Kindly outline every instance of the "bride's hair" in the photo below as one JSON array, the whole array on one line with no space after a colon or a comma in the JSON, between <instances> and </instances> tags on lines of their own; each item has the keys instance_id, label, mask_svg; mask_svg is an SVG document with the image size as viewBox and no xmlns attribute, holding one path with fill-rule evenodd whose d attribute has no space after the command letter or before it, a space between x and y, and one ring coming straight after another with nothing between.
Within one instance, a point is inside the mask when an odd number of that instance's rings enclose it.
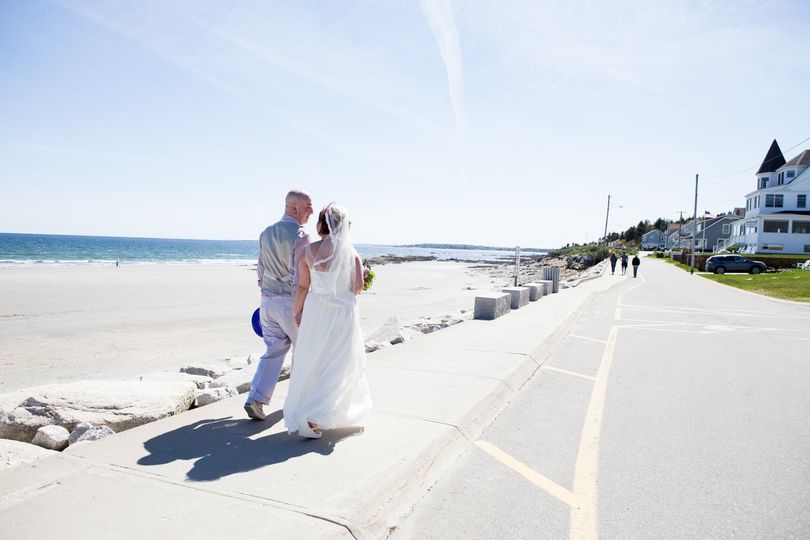
<instances>
[{"instance_id":1,"label":"bride's hair","mask_svg":"<svg viewBox=\"0 0 810 540\"><path fill-rule=\"evenodd\" d=\"M322 235L328 235L334 231L339 229L341 224L347 217L344 209L334 202L330 202L320 211L316 227L317 234Z\"/></svg>"}]
</instances>

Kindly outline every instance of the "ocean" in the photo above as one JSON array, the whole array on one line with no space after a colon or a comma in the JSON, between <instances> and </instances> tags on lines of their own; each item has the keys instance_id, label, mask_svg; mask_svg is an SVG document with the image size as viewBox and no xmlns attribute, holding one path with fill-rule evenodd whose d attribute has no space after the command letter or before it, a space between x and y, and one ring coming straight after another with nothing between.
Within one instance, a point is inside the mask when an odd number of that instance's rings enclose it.
<instances>
[{"instance_id":1,"label":"ocean","mask_svg":"<svg viewBox=\"0 0 810 540\"><path fill-rule=\"evenodd\" d=\"M0 233L0 267L83 266L105 266L143 264L224 264L247 265L256 263L258 255L258 242L254 240L201 240L55 235ZM357 244L356 248L361 257L398 256L429 256L440 260L505 261L514 260L514 252L494 249L465 249Z\"/></svg>"}]
</instances>

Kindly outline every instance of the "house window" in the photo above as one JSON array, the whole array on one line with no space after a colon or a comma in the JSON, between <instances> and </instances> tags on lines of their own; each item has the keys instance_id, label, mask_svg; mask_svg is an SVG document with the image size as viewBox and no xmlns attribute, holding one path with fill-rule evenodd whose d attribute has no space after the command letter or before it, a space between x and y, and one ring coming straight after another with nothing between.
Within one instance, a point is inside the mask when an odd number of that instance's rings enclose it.
<instances>
[{"instance_id":1,"label":"house window","mask_svg":"<svg viewBox=\"0 0 810 540\"><path fill-rule=\"evenodd\" d=\"M792 223L792 232L795 234L810 234L810 221L800 221L794 220Z\"/></svg>"},{"instance_id":2,"label":"house window","mask_svg":"<svg viewBox=\"0 0 810 540\"><path fill-rule=\"evenodd\" d=\"M800 194L798 195L797 196L797 208L806 208L806 194Z\"/></svg>"},{"instance_id":3,"label":"house window","mask_svg":"<svg viewBox=\"0 0 810 540\"><path fill-rule=\"evenodd\" d=\"M786 173L786 178L790 179L795 177L795 170L788 170Z\"/></svg>"},{"instance_id":4,"label":"house window","mask_svg":"<svg viewBox=\"0 0 810 540\"><path fill-rule=\"evenodd\" d=\"M768 178L760 178L759 181L759 185L758 189L763 189L767 187Z\"/></svg>"},{"instance_id":5,"label":"house window","mask_svg":"<svg viewBox=\"0 0 810 540\"><path fill-rule=\"evenodd\" d=\"M723 224L722 227L722 234L728 234L730 231L730 225L728 224Z\"/></svg>"},{"instance_id":6,"label":"house window","mask_svg":"<svg viewBox=\"0 0 810 540\"><path fill-rule=\"evenodd\" d=\"M772 250L779 251L783 250L783 244L762 244L762 249L767 250Z\"/></svg>"},{"instance_id":7,"label":"house window","mask_svg":"<svg viewBox=\"0 0 810 540\"><path fill-rule=\"evenodd\" d=\"M788 233L788 220L764 220L763 227L763 232L768 233Z\"/></svg>"},{"instance_id":8,"label":"house window","mask_svg":"<svg viewBox=\"0 0 810 540\"><path fill-rule=\"evenodd\" d=\"M765 207L775 207L779 208L783 207L783 201L784 195L780 194L766 194L766 200Z\"/></svg>"},{"instance_id":9,"label":"house window","mask_svg":"<svg viewBox=\"0 0 810 540\"><path fill-rule=\"evenodd\" d=\"M783 172L779 172L778 175L777 185L782 185L783 183L784 178L784 174Z\"/></svg>"},{"instance_id":10,"label":"house window","mask_svg":"<svg viewBox=\"0 0 810 540\"><path fill-rule=\"evenodd\" d=\"M810 253L810 245L804 245L804 252L806 253Z\"/></svg>"}]
</instances>

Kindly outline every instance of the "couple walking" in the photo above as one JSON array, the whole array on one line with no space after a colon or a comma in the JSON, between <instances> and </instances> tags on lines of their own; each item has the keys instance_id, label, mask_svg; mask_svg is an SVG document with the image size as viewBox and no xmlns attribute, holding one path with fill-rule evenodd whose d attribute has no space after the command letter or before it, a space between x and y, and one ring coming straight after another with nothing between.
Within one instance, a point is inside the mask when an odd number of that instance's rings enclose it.
<instances>
[{"instance_id":1,"label":"couple walking","mask_svg":"<svg viewBox=\"0 0 810 540\"><path fill-rule=\"evenodd\" d=\"M318 241L311 243L303 227L313 212L311 197L303 191L293 190L286 195L284 215L281 220L265 229L260 236L260 252L257 270L261 291L260 320L266 351L259 360L249 395L244 407L249 417L255 420L266 419L263 407L271 400L286 353L294 346L290 384L283 408L284 422L288 431L309 438L320 438L323 430L355 425L366 416L372 405L365 373L366 361L356 296L363 288L362 263L349 238L350 222L345 210L333 202L319 212L317 224Z\"/></svg>"}]
</instances>

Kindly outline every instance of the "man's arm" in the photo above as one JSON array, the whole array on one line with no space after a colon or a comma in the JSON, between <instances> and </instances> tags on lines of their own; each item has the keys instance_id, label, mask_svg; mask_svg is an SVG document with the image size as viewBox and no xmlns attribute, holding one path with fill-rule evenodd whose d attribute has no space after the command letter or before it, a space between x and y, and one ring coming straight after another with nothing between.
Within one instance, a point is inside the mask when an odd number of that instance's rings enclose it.
<instances>
[{"instance_id":1,"label":"man's arm","mask_svg":"<svg viewBox=\"0 0 810 540\"><path fill-rule=\"evenodd\" d=\"M258 285L261 289L263 281L264 269L261 253L261 238L259 241L259 254L257 268Z\"/></svg>"},{"instance_id":2,"label":"man's arm","mask_svg":"<svg viewBox=\"0 0 810 540\"><path fill-rule=\"evenodd\" d=\"M302 256L299 261L298 276L299 280L295 291L294 306L294 318L296 326L300 326L302 318L302 314L305 300L308 294L310 285L310 276L309 269L304 258Z\"/></svg>"}]
</instances>

